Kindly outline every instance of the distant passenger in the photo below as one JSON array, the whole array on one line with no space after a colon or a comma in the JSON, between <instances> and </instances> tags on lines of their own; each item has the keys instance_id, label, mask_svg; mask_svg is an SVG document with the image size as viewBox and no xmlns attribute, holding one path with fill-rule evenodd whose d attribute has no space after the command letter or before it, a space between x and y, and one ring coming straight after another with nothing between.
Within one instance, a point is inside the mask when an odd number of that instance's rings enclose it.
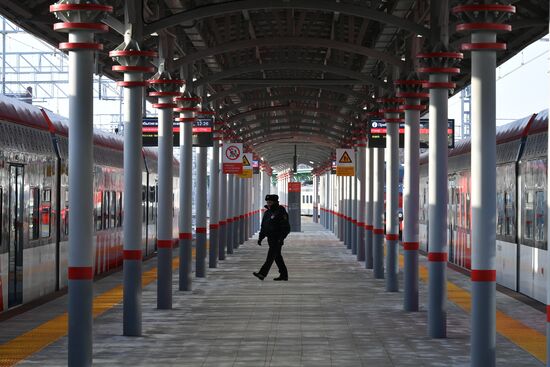
<instances>
[{"instance_id":1,"label":"distant passenger","mask_svg":"<svg viewBox=\"0 0 550 367\"><path fill-rule=\"evenodd\" d=\"M253 275L262 280L266 277L274 261L277 265L279 270L279 276L273 279L276 281L288 281L288 272L281 253L284 240L290 232L290 227L288 215L284 207L278 204L279 199L278 195L267 195L265 198L267 204L265 207L267 210L262 218L261 229L259 234L258 245L260 246L263 239L267 237L269 248L266 260L259 272L254 272Z\"/></svg>"}]
</instances>

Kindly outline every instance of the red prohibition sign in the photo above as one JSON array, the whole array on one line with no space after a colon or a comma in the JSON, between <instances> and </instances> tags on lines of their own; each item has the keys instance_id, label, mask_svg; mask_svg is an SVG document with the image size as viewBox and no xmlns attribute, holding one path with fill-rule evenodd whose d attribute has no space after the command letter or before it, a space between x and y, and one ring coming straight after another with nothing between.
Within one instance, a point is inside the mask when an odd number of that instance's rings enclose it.
<instances>
[{"instance_id":1,"label":"red prohibition sign","mask_svg":"<svg viewBox=\"0 0 550 367\"><path fill-rule=\"evenodd\" d=\"M226 150L226 157L230 160L235 160L239 158L241 153L239 148L236 146L228 146Z\"/></svg>"}]
</instances>

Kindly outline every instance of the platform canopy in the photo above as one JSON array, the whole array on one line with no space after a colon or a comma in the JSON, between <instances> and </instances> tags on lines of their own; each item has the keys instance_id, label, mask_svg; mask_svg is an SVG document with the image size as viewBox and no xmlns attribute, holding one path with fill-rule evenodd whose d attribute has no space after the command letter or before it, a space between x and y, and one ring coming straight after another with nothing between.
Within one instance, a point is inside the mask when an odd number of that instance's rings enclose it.
<instances>
[{"instance_id":1,"label":"platform canopy","mask_svg":"<svg viewBox=\"0 0 550 367\"><path fill-rule=\"evenodd\" d=\"M441 29L429 24L443 13L449 14L449 50L458 50L468 36L455 32L456 19L447 12L439 12L440 2L423 0L243 0L233 1L181 0L134 0L127 12L134 38L141 40L142 49L157 49L162 41L167 46L164 55L168 69L176 76L194 75L193 89L203 86L209 102L229 129L242 138L244 143L278 170L290 167L296 144L299 162L317 167L327 164L335 148L350 144L351 135L363 125L365 108L372 108L373 98L393 89L392 81L396 76L405 77L414 69L415 56L420 51L433 48ZM549 1L531 0L509 1L518 11L510 20L513 31L498 36L509 46L506 51L498 53L498 64L502 63L548 32ZM24 29L54 45L66 41L66 36L51 29L55 20L48 10L53 1L33 0L3 0L0 4L0 13ZM112 61L107 54L122 42L125 29L125 9L123 0L102 1L114 7L114 12L103 21L111 27L108 33L96 35L105 46L98 58L98 71L118 79L122 76L111 71ZM462 73L455 78L458 87L454 94L470 81L470 63L467 58L461 65ZM463 1L450 1L450 7L467 2Z\"/></svg>"}]
</instances>

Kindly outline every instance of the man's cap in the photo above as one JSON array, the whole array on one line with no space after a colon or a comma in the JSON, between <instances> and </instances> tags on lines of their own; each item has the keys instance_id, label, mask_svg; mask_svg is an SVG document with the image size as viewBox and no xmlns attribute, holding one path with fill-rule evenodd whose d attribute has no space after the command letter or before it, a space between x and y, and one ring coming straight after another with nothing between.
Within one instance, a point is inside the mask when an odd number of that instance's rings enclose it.
<instances>
[{"instance_id":1,"label":"man's cap","mask_svg":"<svg viewBox=\"0 0 550 367\"><path fill-rule=\"evenodd\" d=\"M268 194L267 196L266 194L265 201L278 201L279 199L278 195L272 194Z\"/></svg>"}]
</instances>

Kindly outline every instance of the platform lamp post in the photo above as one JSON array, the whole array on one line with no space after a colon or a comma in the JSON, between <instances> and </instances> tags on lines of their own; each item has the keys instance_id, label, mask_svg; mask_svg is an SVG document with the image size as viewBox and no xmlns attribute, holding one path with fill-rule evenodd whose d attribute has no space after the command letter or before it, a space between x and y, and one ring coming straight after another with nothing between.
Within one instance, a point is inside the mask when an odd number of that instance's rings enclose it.
<instances>
[{"instance_id":1,"label":"platform lamp post","mask_svg":"<svg viewBox=\"0 0 550 367\"><path fill-rule=\"evenodd\" d=\"M123 297L123 335L130 336L138 336L142 335L141 286L142 260L143 256L141 247L142 231L142 212L141 207L142 197L142 128L143 88L148 84L143 79L143 73L154 73L154 68L150 63L151 58L157 57L157 53L152 51L142 51L136 41L131 39L131 35L129 31L125 36L125 41L108 55L121 65L114 65L111 70L124 73L124 81L117 81L117 85L124 88L125 109L124 122L124 192L123 265L124 288Z\"/></svg>"},{"instance_id":2,"label":"platform lamp post","mask_svg":"<svg viewBox=\"0 0 550 367\"><path fill-rule=\"evenodd\" d=\"M193 149L192 140L192 128L198 110L197 105L200 103L201 99L186 92L184 95L175 99L177 106L173 111L181 114L175 120L179 123L180 133L179 140L180 146L179 169L179 209L180 211L178 220L179 262L179 291L192 291L192 177L193 173L192 160Z\"/></svg>"},{"instance_id":3,"label":"platform lamp post","mask_svg":"<svg viewBox=\"0 0 550 367\"><path fill-rule=\"evenodd\" d=\"M512 26L505 23L517 9L508 2L495 1L494 3L470 4L460 5L453 8L452 12L459 16L461 23L456 26L457 32L471 32L471 42L462 44L462 51L471 51L472 89L472 145L471 154L472 256L471 277L472 285L472 309L471 366L494 366L496 362L495 350L496 346L496 237L495 233L496 213L496 142L496 52L506 50L506 43L497 42L497 33L511 32Z\"/></svg>"},{"instance_id":4,"label":"platform lamp post","mask_svg":"<svg viewBox=\"0 0 550 367\"><path fill-rule=\"evenodd\" d=\"M148 82L156 91L150 92L149 96L158 98L158 102L152 105L159 110L158 127L158 200L157 233L157 270L158 274L157 281L157 309L172 309L172 269L173 225L172 221L173 205L173 109L178 107L173 98L181 96L180 89L184 82L177 79L172 79L171 75L165 70L162 61L158 73Z\"/></svg>"},{"instance_id":5,"label":"platform lamp post","mask_svg":"<svg viewBox=\"0 0 550 367\"><path fill-rule=\"evenodd\" d=\"M463 58L462 53L450 52L443 50L418 54L421 65L417 72L429 74L429 82L422 85L430 91L429 110L430 129L429 138L429 248L428 254L429 286L428 319L428 333L431 338L445 338L447 333L446 321L447 317L446 304L447 300L446 271L448 256L447 231L448 172L447 164L448 146L448 90L456 87L455 83L449 81L449 75L459 73L460 69L456 68L457 63Z\"/></svg>"},{"instance_id":6,"label":"platform lamp post","mask_svg":"<svg viewBox=\"0 0 550 367\"><path fill-rule=\"evenodd\" d=\"M387 98L380 98L376 101L383 107L378 111L385 114L383 120L386 124L386 150L387 154L386 173L386 217L385 215L386 226L386 291L393 292L397 292L399 288L398 283L398 275L399 271L398 258L399 230L398 204L399 198L399 125L404 121L399 115L404 111L399 107L405 100L400 98L389 97Z\"/></svg>"},{"instance_id":7,"label":"platform lamp post","mask_svg":"<svg viewBox=\"0 0 550 367\"><path fill-rule=\"evenodd\" d=\"M357 150L357 168L356 170L358 186L357 205L357 261L364 262L365 260L365 223L366 201L366 188L367 190L366 181L366 135L363 122L361 124L358 131Z\"/></svg>"},{"instance_id":8,"label":"platform lamp post","mask_svg":"<svg viewBox=\"0 0 550 367\"><path fill-rule=\"evenodd\" d=\"M69 205L70 209L69 224L68 287L68 366L90 366L92 362L92 351L93 253L93 89L94 53L103 49L103 45L94 41L94 33L107 32L109 27L99 22L106 14L112 12L113 8L94 1L83 4L76 0L63 0L51 6L49 10L62 22L54 24L53 30L68 33L68 42L59 43L59 49L69 52L69 156Z\"/></svg>"},{"instance_id":9,"label":"platform lamp post","mask_svg":"<svg viewBox=\"0 0 550 367\"><path fill-rule=\"evenodd\" d=\"M420 115L427 107L421 104L421 99L426 99L430 95L423 90L423 85L428 81L420 80L414 74L410 78L396 81L394 83L398 89L397 97L405 99L405 103L399 107L405 111L405 140L403 196L403 209L404 227L402 240L404 256L404 311L419 311L419 275L418 260L419 240L418 236L419 204L419 153Z\"/></svg>"},{"instance_id":10,"label":"platform lamp post","mask_svg":"<svg viewBox=\"0 0 550 367\"><path fill-rule=\"evenodd\" d=\"M222 168L223 166L221 158L218 158L219 162L219 188L218 192L219 196L219 226L218 249L218 256L219 260L226 260L227 231L227 175L222 172ZM219 124L219 128L216 133L215 139L219 141L219 151L223 152L223 130L224 123L220 121Z\"/></svg>"}]
</instances>

